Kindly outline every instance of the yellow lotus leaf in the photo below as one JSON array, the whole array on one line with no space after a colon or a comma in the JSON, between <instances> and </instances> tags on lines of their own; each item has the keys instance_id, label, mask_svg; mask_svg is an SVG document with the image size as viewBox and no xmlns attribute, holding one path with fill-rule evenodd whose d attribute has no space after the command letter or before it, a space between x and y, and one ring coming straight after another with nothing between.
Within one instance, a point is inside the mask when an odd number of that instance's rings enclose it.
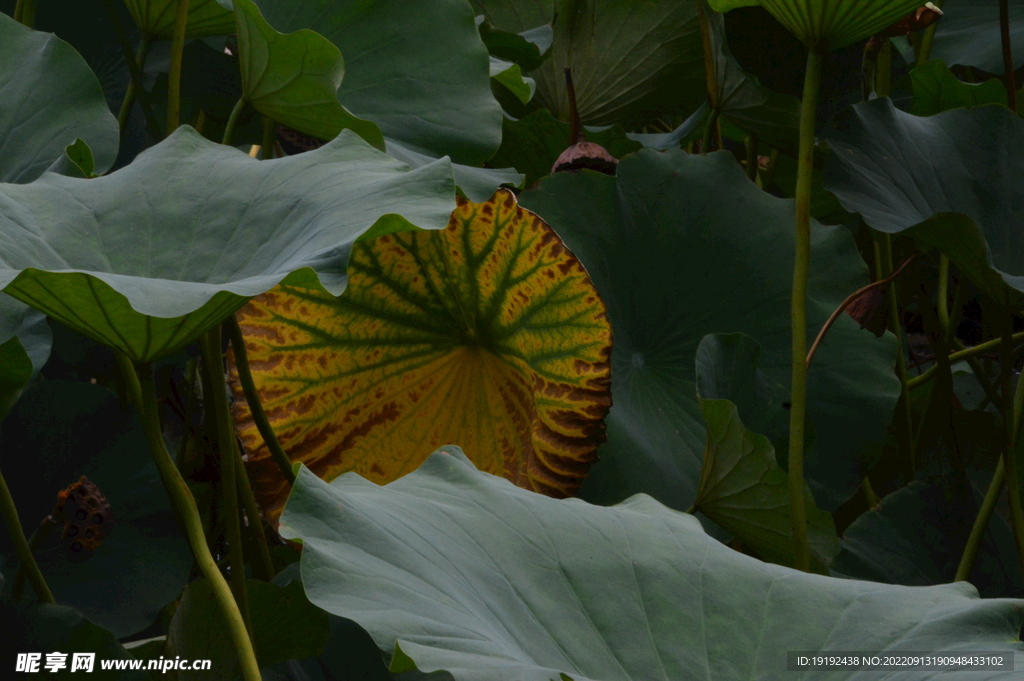
<instances>
[{"instance_id":1,"label":"yellow lotus leaf","mask_svg":"<svg viewBox=\"0 0 1024 681\"><path fill-rule=\"evenodd\" d=\"M481 470L501 475L522 487L555 496L573 495L580 487L605 435L603 419L611 405L610 382L611 330L604 305L583 266L542 219L517 205L513 194L503 189L485 203L460 202L445 230L399 232L356 243L350 258L348 289L338 298L313 290L280 286L256 298L238 313L253 376L268 418L291 461L300 461L327 481L351 470L377 483L386 483L416 469L429 453L446 444L458 444ZM236 422L263 505L272 519L277 519L289 490L253 422L235 371L232 367Z\"/></svg>"}]
</instances>

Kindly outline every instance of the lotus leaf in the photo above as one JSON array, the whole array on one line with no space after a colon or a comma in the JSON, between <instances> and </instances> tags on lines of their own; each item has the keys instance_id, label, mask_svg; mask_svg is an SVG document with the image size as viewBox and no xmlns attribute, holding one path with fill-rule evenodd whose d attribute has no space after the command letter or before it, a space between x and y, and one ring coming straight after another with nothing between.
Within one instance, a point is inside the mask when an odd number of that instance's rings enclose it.
<instances>
[{"instance_id":1,"label":"lotus leaf","mask_svg":"<svg viewBox=\"0 0 1024 681\"><path fill-rule=\"evenodd\" d=\"M608 416L608 437L581 493L593 501L616 502L640 490L675 508L686 509L695 499L706 438L694 386L694 358L701 339L708 333L742 331L762 343L761 369L781 385L789 385L791 345L789 315L793 252L793 202L769 196L748 180L730 152L693 156L678 150L661 153L646 149L621 159L615 178L591 172L556 174L520 197L521 203L547 220L586 267L608 307L615 339L613 355L614 404ZM818 439L805 465L818 505L831 511L856 490L868 464L865 451L884 437L900 388L893 371L895 345L890 335L878 340L844 315L830 331L809 372L809 416ZM812 266L808 311L810 339L846 295L867 283L867 270L846 227L812 224Z\"/></svg>"},{"instance_id":2,"label":"lotus leaf","mask_svg":"<svg viewBox=\"0 0 1024 681\"><path fill-rule=\"evenodd\" d=\"M0 182L26 183L36 179L55 161L63 155L66 146L81 138L89 143L95 152L95 172L103 173L111 166L118 152L118 123L109 111L99 83L89 67L75 49L56 36L28 29L4 14L0 14Z\"/></svg>"},{"instance_id":3,"label":"lotus leaf","mask_svg":"<svg viewBox=\"0 0 1024 681\"><path fill-rule=\"evenodd\" d=\"M235 18L224 5L230 6L229 0L189 0L188 17L185 37L215 36L233 33L236 29ZM179 0L123 0L141 30L154 38L169 39L172 34Z\"/></svg>"},{"instance_id":4,"label":"lotus leaf","mask_svg":"<svg viewBox=\"0 0 1024 681\"><path fill-rule=\"evenodd\" d=\"M386 137L414 151L436 157L447 155L458 164L479 165L492 156L500 141L500 109L491 92L488 53L478 33L473 12L464 0L435 0L409 3L398 0L309 0L299 3L288 0L257 0L266 20L277 30L287 32L310 28L333 42L345 57L346 73L337 97L354 115L377 123Z\"/></svg>"},{"instance_id":5,"label":"lotus leaf","mask_svg":"<svg viewBox=\"0 0 1024 681\"><path fill-rule=\"evenodd\" d=\"M412 171L347 131L322 149L293 157L261 163L237 150L208 142L186 125L125 168L106 177L84 180L49 174L29 185L0 185L0 284L4 290L98 341L127 353L134 361L149 361L183 346L255 296L282 282L340 293L346 283L345 267L351 243L376 222L402 223L396 212L422 227L443 227L451 210L453 190L450 162L442 160Z\"/></svg>"},{"instance_id":6,"label":"lotus leaf","mask_svg":"<svg viewBox=\"0 0 1024 681\"><path fill-rule=\"evenodd\" d=\"M285 285L253 300L238 313L253 374L270 421L289 456L329 480L351 470L383 483L414 470L422 461L423 452L455 439L461 441L482 469L503 474L523 487L560 496L576 493L604 436L603 418L608 409L611 332L603 304L581 264L542 220L519 207L510 191L502 190L486 203L460 202L446 230L388 235L356 244L349 264L351 284L340 298ZM289 490L255 426L236 383L237 421L265 509L275 518Z\"/></svg>"},{"instance_id":7,"label":"lotus leaf","mask_svg":"<svg viewBox=\"0 0 1024 681\"><path fill-rule=\"evenodd\" d=\"M426 672L445 669L460 681L549 681L567 676L577 681L600 680L713 678L721 681L785 677L787 651L814 650L956 651L980 650L1024 652L1016 634L1024 617L1021 600L980 598L968 583L912 588L810 575L759 561L731 550L705 534L694 517L669 509L642 494L612 508L592 506L580 500L555 500L520 489L503 479L477 471L456 446L432 454L419 470L382 488L352 473L327 484L302 467L280 524L283 536L303 541L302 580L308 598L320 608L355 619L396 659ZM842 670L817 676L838 681L863 677L864 671ZM976 679L1006 678L1006 672L969 672ZM909 678L892 671L881 678Z\"/></svg>"},{"instance_id":8,"label":"lotus leaf","mask_svg":"<svg viewBox=\"0 0 1024 681\"><path fill-rule=\"evenodd\" d=\"M1020 307L1024 302L1024 271L1019 255L1022 246L1020 186L1024 173L1024 160L1010 151L1024 143L1024 121L1005 107L995 105L956 109L922 119L898 110L886 99L856 105L843 132L830 133L832 153L825 167L825 187L834 193L847 210L859 212L868 225L887 234L904 232L927 248L940 248L988 297L1007 305Z\"/></svg>"},{"instance_id":9,"label":"lotus leaf","mask_svg":"<svg viewBox=\"0 0 1024 681\"><path fill-rule=\"evenodd\" d=\"M755 0L708 0L716 11L723 12L739 7L759 4L771 13L774 17L811 48L819 50L832 50L841 48L873 35L892 25L923 4L920 0Z\"/></svg>"},{"instance_id":10,"label":"lotus leaf","mask_svg":"<svg viewBox=\"0 0 1024 681\"><path fill-rule=\"evenodd\" d=\"M245 99L268 118L307 134L323 139L332 140L344 129L351 129L380 150L384 149L383 135L375 123L354 117L338 100L337 91L344 76L344 60L338 48L321 35L306 28L284 36L268 24L252 0L234 0L238 29L239 62Z\"/></svg>"}]
</instances>

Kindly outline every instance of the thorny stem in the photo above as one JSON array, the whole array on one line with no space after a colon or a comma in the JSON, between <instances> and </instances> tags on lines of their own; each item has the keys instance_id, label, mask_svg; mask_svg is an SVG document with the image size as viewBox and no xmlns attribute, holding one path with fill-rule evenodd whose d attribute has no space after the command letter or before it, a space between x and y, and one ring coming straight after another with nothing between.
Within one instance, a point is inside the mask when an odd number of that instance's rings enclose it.
<instances>
[{"instance_id":1,"label":"thorny stem","mask_svg":"<svg viewBox=\"0 0 1024 681\"><path fill-rule=\"evenodd\" d=\"M807 330L806 313L807 293L810 259L810 217L811 183L813 171L814 137L823 54L812 48L808 54L801 111L798 168L795 197L796 202L795 251L791 312L792 356L790 425L789 430L788 481L793 543L794 568L809 572L810 560L804 492L805 482L803 473L805 434Z\"/></svg>"},{"instance_id":2,"label":"thorny stem","mask_svg":"<svg viewBox=\"0 0 1024 681\"><path fill-rule=\"evenodd\" d=\"M206 403L213 408L206 413L214 418L220 459L220 501L219 508L226 522L228 551L230 563L231 589L244 621L249 624L245 578L244 556L242 550L238 494L236 486L236 456L235 439L226 392L221 349L221 326L217 325L200 338L203 370L208 373L208 382L212 387L212 394L206 396Z\"/></svg>"},{"instance_id":3,"label":"thorny stem","mask_svg":"<svg viewBox=\"0 0 1024 681\"><path fill-rule=\"evenodd\" d=\"M239 379L254 422L274 460L284 477L290 484L294 484L295 478L290 460L280 444L264 411L248 364L247 353L240 327L234 317L229 317L224 323L234 354Z\"/></svg>"},{"instance_id":4,"label":"thorny stem","mask_svg":"<svg viewBox=\"0 0 1024 681\"><path fill-rule=\"evenodd\" d=\"M129 358L116 349L114 353L129 394L139 413L155 463L177 516L184 527L187 539L199 569L209 582L215 599L219 605L238 658L244 681L261 681L259 667L243 618L226 580L220 571L208 547L199 512L192 494L167 450L160 424L155 388L150 366L138 365L138 372Z\"/></svg>"},{"instance_id":5,"label":"thorny stem","mask_svg":"<svg viewBox=\"0 0 1024 681\"><path fill-rule=\"evenodd\" d=\"M0 472L0 508L5 519L9 534L14 545L21 565L27 570L29 580L35 591L40 602L54 604L55 600L36 562L20 521L14 501L3 475Z\"/></svg>"}]
</instances>

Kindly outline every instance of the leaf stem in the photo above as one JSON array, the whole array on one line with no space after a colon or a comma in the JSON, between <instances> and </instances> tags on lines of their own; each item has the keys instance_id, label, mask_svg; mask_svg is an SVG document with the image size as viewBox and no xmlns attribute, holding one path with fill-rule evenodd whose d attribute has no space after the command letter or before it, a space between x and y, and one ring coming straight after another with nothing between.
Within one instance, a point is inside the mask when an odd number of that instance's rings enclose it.
<instances>
[{"instance_id":1,"label":"leaf stem","mask_svg":"<svg viewBox=\"0 0 1024 681\"><path fill-rule=\"evenodd\" d=\"M155 387L149 365L139 365L137 370L129 358L116 349L114 353L130 396L139 413L155 463L177 516L184 527L189 544L199 569L209 582L215 598L222 612L238 657L244 681L261 681L258 663L243 619L226 580L218 568L208 546L195 500L167 450L159 420Z\"/></svg>"},{"instance_id":2,"label":"leaf stem","mask_svg":"<svg viewBox=\"0 0 1024 681\"><path fill-rule=\"evenodd\" d=\"M1001 338L995 339L951 353L948 358L952 364L975 357L975 356L996 348L1000 346L1002 342ZM937 366L932 366L920 375L908 379L908 387L912 389L917 387L925 383L934 378L937 370ZM1024 340L1024 332L1020 332L1012 335L1012 341L1016 343Z\"/></svg>"},{"instance_id":3,"label":"leaf stem","mask_svg":"<svg viewBox=\"0 0 1024 681\"><path fill-rule=\"evenodd\" d=\"M792 527L794 566L799 570L810 571L810 560L804 492L805 483L803 471L805 438L807 334L806 305L810 260L810 210L816 116L823 58L823 53L811 48L808 52L800 120L799 155L796 188L795 252L791 309L792 359L788 468L788 484Z\"/></svg>"},{"instance_id":4,"label":"leaf stem","mask_svg":"<svg viewBox=\"0 0 1024 681\"><path fill-rule=\"evenodd\" d=\"M12 18L21 23L28 28L34 29L34 24L36 12L36 0L18 0Z\"/></svg>"},{"instance_id":5,"label":"leaf stem","mask_svg":"<svg viewBox=\"0 0 1024 681\"><path fill-rule=\"evenodd\" d=\"M244 94L238 101L231 112L227 122L222 140L222 144L231 146L235 128L238 120L247 103Z\"/></svg>"},{"instance_id":6,"label":"leaf stem","mask_svg":"<svg viewBox=\"0 0 1024 681\"><path fill-rule=\"evenodd\" d=\"M48 514L40 523L36 530L28 540L30 551L34 554L42 540L46 538L56 525L52 517ZM24 590L24 586L29 570L25 563L21 563L11 590L11 598L14 600L20 600Z\"/></svg>"},{"instance_id":7,"label":"leaf stem","mask_svg":"<svg viewBox=\"0 0 1024 681\"><path fill-rule=\"evenodd\" d=\"M954 581L967 581L969 577L983 537L1005 482L1005 465L1004 460L1001 456L988 488L981 507L976 517L960 560Z\"/></svg>"},{"instance_id":8,"label":"leaf stem","mask_svg":"<svg viewBox=\"0 0 1024 681\"><path fill-rule=\"evenodd\" d=\"M1009 0L999 0L1000 22L1000 29L1004 67L1004 84L1007 90L1009 108L1016 113L1017 109L1017 96L1011 42L1009 20Z\"/></svg>"},{"instance_id":9,"label":"leaf stem","mask_svg":"<svg viewBox=\"0 0 1024 681\"><path fill-rule=\"evenodd\" d=\"M906 359L903 342L903 331L901 327L896 283L892 283L886 292L890 310L888 321L889 329L895 337L897 344L897 359L895 368L901 387L901 394L896 408L901 412L903 422L901 426L906 432L905 440L902 447L904 459L904 474L908 483L914 478L915 472L913 457L915 450L912 410L909 397L909 389ZM887 276L893 271L891 235L876 232L875 250L876 266L881 274Z\"/></svg>"},{"instance_id":10,"label":"leaf stem","mask_svg":"<svg viewBox=\"0 0 1024 681\"><path fill-rule=\"evenodd\" d=\"M177 0L176 12L171 41L170 61L168 79L167 108L167 120L166 131L168 136L174 132L179 125L181 76L183 53L189 10L189 0Z\"/></svg>"},{"instance_id":11,"label":"leaf stem","mask_svg":"<svg viewBox=\"0 0 1024 681\"><path fill-rule=\"evenodd\" d=\"M274 460L284 477L290 484L294 484L295 478L292 468L292 463L277 438L261 404L258 392L255 386L247 358L247 353L240 327L234 317L230 317L223 323L234 351L236 366L240 382L254 422Z\"/></svg>"},{"instance_id":12,"label":"leaf stem","mask_svg":"<svg viewBox=\"0 0 1024 681\"><path fill-rule=\"evenodd\" d=\"M1000 373L1004 427L1004 446L1003 457L1006 474L1006 485L1010 509L1010 518L1022 574L1024 574L1024 516L1022 512L1015 453L1017 430L1015 426L1019 417L1019 405L1015 413L1015 400L1010 391L1015 361L1012 336L1013 322L1012 316L1004 311L1001 336L1002 356L1002 364Z\"/></svg>"},{"instance_id":13,"label":"leaf stem","mask_svg":"<svg viewBox=\"0 0 1024 681\"><path fill-rule=\"evenodd\" d=\"M934 22L924 30L920 41L916 56L916 61L917 65L922 64L930 59L930 55L938 22ZM943 0L933 0L933 4L941 10L943 4Z\"/></svg>"},{"instance_id":14,"label":"leaf stem","mask_svg":"<svg viewBox=\"0 0 1024 681\"><path fill-rule=\"evenodd\" d=\"M937 304L937 311L939 323L942 331L947 337L947 342L949 339L950 321L948 303L949 257L945 254L941 252L939 256L938 273Z\"/></svg>"},{"instance_id":15,"label":"leaf stem","mask_svg":"<svg viewBox=\"0 0 1024 681\"><path fill-rule=\"evenodd\" d=\"M36 562L29 544L24 533L12 495L2 473L0 473L0 509L3 513L9 533L22 566L27 569L29 579L40 602L54 604L55 600Z\"/></svg>"},{"instance_id":16,"label":"leaf stem","mask_svg":"<svg viewBox=\"0 0 1024 681\"><path fill-rule=\"evenodd\" d=\"M139 44L134 54L127 34L118 18L113 0L104 0L104 5L119 42L126 63L129 69L130 79L118 116L119 130L123 134L136 97L139 99L149 134L155 142L161 139L161 131L144 89L142 72L151 43L151 38L147 33L142 33Z\"/></svg>"},{"instance_id":17,"label":"leaf stem","mask_svg":"<svg viewBox=\"0 0 1024 681\"><path fill-rule=\"evenodd\" d=\"M274 148L276 140L275 127L275 122L270 118L264 115L263 120L262 155L262 160L270 160L274 158Z\"/></svg>"},{"instance_id":18,"label":"leaf stem","mask_svg":"<svg viewBox=\"0 0 1024 681\"><path fill-rule=\"evenodd\" d=\"M234 441L235 437L227 397L221 349L221 326L217 325L202 335L199 342L202 359L203 371L208 373L208 382L212 387L212 394L205 396L212 409L206 413L214 418L220 459L220 498L217 511L225 518L227 529L227 545L230 564L231 590L244 620L250 630L245 582L245 572L235 468L236 451Z\"/></svg>"},{"instance_id":19,"label":"leaf stem","mask_svg":"<svg viewBox=\"0 0 1024 681\"><path fill-rule=\"evenodd\" d=\"M236 484L241 493L245 513L251 530L255 537L264 579L269 582L274 576L273 562L271 557L262 519L256 502L251 484L245 469L244 462L241 461L236 438L235 442L236 470Z\"/></svg>"}]
</instances>

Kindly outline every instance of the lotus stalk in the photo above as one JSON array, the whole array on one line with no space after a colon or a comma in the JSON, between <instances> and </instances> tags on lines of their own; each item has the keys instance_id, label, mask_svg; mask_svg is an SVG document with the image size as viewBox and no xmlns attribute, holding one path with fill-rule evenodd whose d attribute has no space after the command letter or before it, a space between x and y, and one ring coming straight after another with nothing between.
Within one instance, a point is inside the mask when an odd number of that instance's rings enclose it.
<instances>
[{"instance_id":1,"label":"lotus stalk","mask_svg":"<svg viewBox=\"0 0 1024 681\"><path fill-rule=\"evenodd\" d=\"M14 501L4 477L0 472L0 509L3 513L11 539L15 546L23 571L27 571L28 577L40 601L44 603L55 603L54 598L35 560L31 548L23 530Z\"/></svg>"},{"instance_id":2,"label":"lotus stalk","mask_svg":"<svg viewBox=\"0 0 1024 681\"><path fill-rule=\"evenodd\" d=\"M177 129L179 121L181 74L184 45L188 20L189 0L177 0L177 6L171 42L171 55L168 78L167 125L165 134L169 135Z\"/></svg>"},{"instance_id":3,"label":"lotus stalk","mask_svg":"<svg viewBox=\"0 0 1024 681\"><path fill-rule=\"evenodd\" d=\"M199 569L209 582L226 624L236 652L244 681L262 681L253 646L243 616L228 584L212 555L209 548L196 502L166 447L160 422L154 381L149 364L140 364L137 368L123 352L115 351L115 356L131 400L139 413L154 461L176 513L185 530L187 540Z\"/></svg>"}]
</instances>

